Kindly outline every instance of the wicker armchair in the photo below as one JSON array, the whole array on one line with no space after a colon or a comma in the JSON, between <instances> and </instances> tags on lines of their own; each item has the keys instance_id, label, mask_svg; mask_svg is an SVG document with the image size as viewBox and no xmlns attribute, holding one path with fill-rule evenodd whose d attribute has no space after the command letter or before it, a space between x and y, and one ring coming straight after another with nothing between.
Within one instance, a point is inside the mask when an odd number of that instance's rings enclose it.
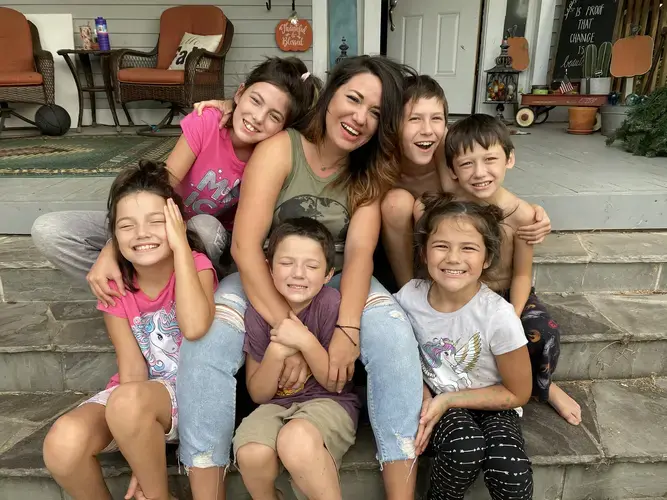
<instances>
[{"instance_id":1,"label":"wicker armchair","mask_svg":"<svg viewBox=\"0 0 667 500\"><path fill-rule=\"evenodd\" d=\"M224 68L226 55L231 45L234 31L233 25L218 7L208 6L180 6L167 9L161 14L159 39L155 49L147 53L129 49L117 50L112 57L112 72L114 76L117 99L121 104L130 125L134 125L125 104L132 101L153 100L171 103L170 110L162 121L157 125L158 129L174 127L171 123L174 117L186 113L186 108L191 108L195 102L203 100L220 99L224 98ZM187 57L184 70L172 70L168 69L177 52L181 39L185 32L202 35L223 35L220 45L215 53L200 49L194 49ZM140 129L139 134L160 134L150 127Z\"/></svg>"},{"instance_id":2,"label":"wicker armchair","mask_svg":"<svg viewBox=\"0 0 667 500\"><path fill-rule=\"evenodd\" d=\"M54 74L54 66L53 57L50 52L42 50L37 28L31 23L18 11L0 6L0 46L9 47L13 49L0 51L0 133L3 129L5 120L12 115L34 126L34 122L23 116L9 106L10 103L30 103L53 104L55 99Z\"/></svg>"}]
</instances>

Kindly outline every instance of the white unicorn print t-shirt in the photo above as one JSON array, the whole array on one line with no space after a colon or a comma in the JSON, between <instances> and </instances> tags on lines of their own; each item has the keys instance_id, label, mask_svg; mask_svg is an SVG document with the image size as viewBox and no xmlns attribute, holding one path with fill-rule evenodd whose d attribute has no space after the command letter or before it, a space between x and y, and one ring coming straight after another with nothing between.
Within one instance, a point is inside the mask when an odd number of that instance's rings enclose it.
<instances>
[{"instance_id":1,"label":"white unicorn print t-shirt","mask_svg":"<svg viewBox=\"0 0 667 500\"><path fill-rule=\"evenodd\" d=\"M502 383L494 357L516 350L527 343L522 325L511 304L483 284L477 294L462 308L452 313L443 313L434 309L428 302L429 282L422 280L410 280L395 296L411 322L419 347L424 380L436 394L461 390L482 388Z\"/></svg>"},{"instance_id":2,"label":"white unicorn print t-shirt","mask_svg":"<svg viewBox=\"0 0 667 500\"><path fill-rule=\"evenodd\" d=\"M133 292L127 292L125 296L115 299L115 306L106 306L99 302L97 308L101 311L109 314L127 319L147 364L149 379L161 379L174 383L176 379L182 335L176 319L175 296L175 275L173 272L170 280L156 298L152 299L140 290ZM215 274L212 263L206 255L193 251L193 256L197 272L209 269ZM110 381L107 388L120 384L117 374ZM111 288L116 289L115 282L109 282Z\"/></svg>"}]
</instances>

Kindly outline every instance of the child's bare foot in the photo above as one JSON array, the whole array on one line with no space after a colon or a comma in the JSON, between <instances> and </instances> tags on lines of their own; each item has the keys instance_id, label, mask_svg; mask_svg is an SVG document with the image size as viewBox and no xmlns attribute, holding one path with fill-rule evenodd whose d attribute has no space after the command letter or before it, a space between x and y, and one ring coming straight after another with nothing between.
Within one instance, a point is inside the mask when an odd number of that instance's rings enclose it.
<instances>
[{"instance_id":1,"label":"child's bare foot","mask_svg":"<svg viewBox=\"0 0 667 500\"><path fill-rule=\"evenodd\" d=\"M581 421L581 409L579 404L559 387L553 383L550 385L548 401L551 406L569 423L573 425L578 425Z\"/></svg>"}]
</instances>

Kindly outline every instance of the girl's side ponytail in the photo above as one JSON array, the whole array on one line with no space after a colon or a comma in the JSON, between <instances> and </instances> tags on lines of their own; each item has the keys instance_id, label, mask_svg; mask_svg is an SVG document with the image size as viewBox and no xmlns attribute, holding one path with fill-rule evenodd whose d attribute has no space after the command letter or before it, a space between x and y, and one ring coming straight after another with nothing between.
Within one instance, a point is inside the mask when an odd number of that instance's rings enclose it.
<instances>
[{"instance_id":1,"label":"girl's side ponytail","mask_svg":"<svg viewBox=\"0 0 667 500\"><path fill-rule=\"evenodd\" d=\"M301 76L303 90L303 94L306 99L302 106L304 111L300 115L300 117L291 124L291 127L301 132L302 132L306 129L312 118L317 100L318 100L324 84L321 79L320 79L308 71Z\"/></svg>"}]
</instances>

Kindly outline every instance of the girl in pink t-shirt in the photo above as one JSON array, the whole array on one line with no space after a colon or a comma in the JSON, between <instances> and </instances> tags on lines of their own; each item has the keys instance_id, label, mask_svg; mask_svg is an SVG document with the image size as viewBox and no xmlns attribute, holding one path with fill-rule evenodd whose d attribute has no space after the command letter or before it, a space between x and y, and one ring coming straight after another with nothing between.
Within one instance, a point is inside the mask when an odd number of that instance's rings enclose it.
<instances>
[{"instance_id":1,"label":"girl in pink t-shirt","mask_svg":"<svg viewBox=\"0 0 667 500\"><path fill-rule=\"evenodd\" d=\"M47 435L44 444L44 460L53 477L73 499L110 498L96 455L101 452L120 449L134 472L127 497L135 495L158 500L169 499L164 441L173 441L177 438L178 416L175 389L182 338L197 339L206 333L212 322L215 308L213 298L217 280L211 261L201 251L201 241L187 230L181 212L183 208L181 199L170 184L169 173L164 164L142 161L137 167L124 170L113 183L109 197L109 230L127 293L110 305L98 303L116 352L119 373L111 379L106 389L58 419Z\"/></svg>"},{"instance_id":2,"label":"girl in pink t-shirt","mask_svg":"<svg viewBox=\"0 0 667 500\"><path fill-rule=\"evenodd\" d=\"M229 104L232 108L231 119L225 128L218 127L224 114L219 110L210 108L198 113L194 111L181 121L182 135L167 161L168 168L173 175L177 190L184 200L186 218L196 218L193 223L198 233L202 235L210 255L215 261L228 242L224 228L230 231L239 195L241 178L246 164L256 144L274 135L286 127L293 127L301 121L316 97L320 84L319 80L308 73L308 69L299 58L269 58L252 70ZM197 217L201 215L213 217Z\"/></svg>"},{"instance_id":3,"label":"girl in pink t-shirt","mask_svg":"<svg viewBox=\"0 0 667 500\"><path fill-rule=\"evenodd\" d=\"M254 68L231 101L207 101L208 106L219 106L225 112L211 110L201 113L202 103L198 106L198 113L193 113L182 120L183 133L167 161L167 167L172 175L171 182L185 202L184 214L188 228L199 234L206 252L217 267L229 240L227 232L231 227L239 194L239 185L245 165L256 144L287 127L302 129L305 116L318 95L320 81L309 73L305 64L298 57L269 58ZM69 242L67 255L83 255L83 270L99 247L92 245L90 235L79 231L80 226L90 233L91 219L95 225L102 218L86 212L69 212L66 217L50 214L37 223L32 234L36 241L45 242L55 234ZM89 286L96 297L106 304L112 304L125 292L112 246L108 243L101 248L86 276ZM60 251L53 252L51 243L41 247L56 262L62 261ZM223 129L218 122L221 116L228 126ZM105 232L95 227L96 235ZM110 282L115 282L118 289L111 287Z\"/></svg>"}]
</instances>

